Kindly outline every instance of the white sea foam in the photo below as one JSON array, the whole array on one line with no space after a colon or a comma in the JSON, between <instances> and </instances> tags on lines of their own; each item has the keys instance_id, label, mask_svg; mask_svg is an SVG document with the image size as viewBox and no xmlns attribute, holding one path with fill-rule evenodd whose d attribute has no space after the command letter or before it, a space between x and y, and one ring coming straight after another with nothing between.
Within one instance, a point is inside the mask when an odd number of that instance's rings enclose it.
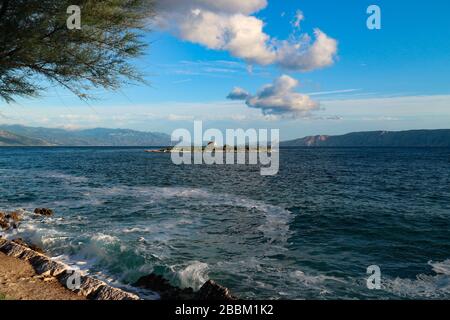
<instances>
[{"instance_id":1,"label":"white sea foam","mask_svg":"<svg viewBox=\"0 0 450 320\"><path fill-rule=\"evenodd\" d=\"M309 275L306 274L302 271L298 270L291 273L292 277L301 282L307 285L316 285L323 284L328 281L332 281L344 283L346 282L342 279L335 277L323 275L315 275L317 276Z\"/></svg>"},{"instance_id":2,"label":"white sea foam","mask_svg":"<svg viewBox=\"0 0 450 320\"><path fill-rule=\"evenodd\" d=\"M84 183L89 181L90 180L86 177L82 176L77 176L59 172L57 171L36 171L36 173L40 176L44 178L50 178L62 180L73 183Z\"/></svg>"},{"instance_id":3,"label":"white sea foam","mask_svg":"<svg viewBox=\"0 0 450 320\"><path fill-rule=\"evenodd\" d=\"M125 228L121 230L121 232L126 234L133 233L148 233L153 231L153 228L149 227L143 227L145 228L139 227L132 227L130 228Z\"/></svg>"},{"instance_id":4,"label":"white sea foam","mask_svg":"<svg viewBox=\"0 0 450 320\"><path fill-rule=\"evenodd\" d=\"M209 267L207 263L203 263L198 261L193 261L186 265L176 265L171 267L172 274L165 276L170 278L172 282L178 285L182 288L192 288L197 291L208 279L208 273Z\"/></svg>"},{"instance_id":5,"label":"white sea foam","mask_svg":"<svg viewBox=\"0 0 450 320\"><path fill-rule=\"evenodd\" d=\"M382 286L385 290L401 297L421 299L447 299L450 295L450 260L446 260L442 262L429 262L429 264L437 275L429 275L421 274L417 275L415 279L407 279L401 278L389 279L383 282Z\"/></svg>"},{"instance_id":6,"label":"white sea foam","mask_svg":"<svg viewBox=\"0 0 450 320\"><path fill-rule=\"evenodd\" d=\"M100 233L95 235L91 237L92 242L98 242L110 244L119 242L120 241L117 237L106 234Z\"/></svg>"},{"instance_id":7,"label":"white sea foam","mask_svg":"<svg viewBox=\"0 0 450 320\"><path fill-rule=\"evenodd\" d=\"M433 270L435 273L445 275L450 276L450 259L448 259L442 262L433 262L431 261L427 263L431 266L432 266Z\"/></svg>"},{"instance_id":8,"label":"white sea foam","mask_svg":"<svg viewBox=\"0 0 450 320\"><path fill-rule=\"evenodd\" d=\"M41 247L47 247L51 246L57 242L65 239L69 236L67 234L51 226L58 219L52 219L50 218L43 223L43 220L33 218L33 213L21 209L17 210L22 214L23 220L19 225L18 229L11 229L5 233L5 238L12 239L21 238L29 240L32 243Z\"/></svg>"},{"instance_id":9,"label":"white sea foam","mask_svg":"<svg viewBox=\"0 0 450 320\"><path fill-rule=\"evenodd\" d=\"M89 196L90 199L104 199L104 197L113 197L119 195L130 195L136 198L137 205L147 205L160 202L175 201L185 198L191 200L186 205L184 212L177 211L184 216L165 214L164 221L159 221L157 225L148 227L131 227L123 228L121 232L128 233L158 233L167 240L169 235L176 232L185 225L200 223L198 212L189 210L189 206L195 204L205 207L226 206L245 209L253 214L255 221L261 222L257 229L264 234L269 243L276 243L282 247L287 241L291 233L289 229L289 225L293 218L292 213L286 209L259 201L236 195L220 193L216 194L204 189L199 189L176 187L133 187L119 186L121 187L92 189ZM208 218L212 218L213 212L208 212ZM238 215L234 217L238 223L240 217ZM165 235L160 231L166 230Z\"/></svg>"},{"instance_id":10,"label":"white sea foam","mask_svg":"<svg viewBox=\"0 0 450 320\"><path fill-rule=\"evenodd\" d=\"M136 207L142 207L163 202L170 202L182 199L186 199L201 206L227 206L246 209L252 212L255 216L255 221L261 221L261 225L256 228L263 233L269 242L276 242L285 243L290 235L289 225L293 218L292 213L285 209L256 200L236 195L220 193L212 193L207 190L199 188L167 187L139 187L117 186L104 188L73 187L77 192L81 192L85 199L63 200L55 204L63 207L80 206L81 204L93 206L100 206L110 199L123 195L130 196L136 198ZM185 216L181 222L176 222L176 225L167 225L167 229L185 224L192 224L194 216ZM122 230L126 233L140 232L138 227L132 227ZM65 179L72 179L72 177L53 173L53 176ZM189 210L184 211L188 214L197 214ZM178 221L181 217L177 216L173 218ZM143 230L144 233L153 230ZM185 204L189 207L189 202ZM239 215L234 218L239 219Z\"/></svg>"},{"instance_id":11,"label":"white sea foam","mask_svg":"<svg viewBox=\"0 0 450 320\"><path fill-rule=\"evenodd\" d=\"M43 179L56 179L74 183L80 183L90 181L87 177L82 176L78 176L60 172L61 171L45 170L32 170L34 171L11 169L0 169L0 174L4 177L10 177L8 176L17 177L29 177L31 174L34 178Z\"/></svg>"}]
</instances>

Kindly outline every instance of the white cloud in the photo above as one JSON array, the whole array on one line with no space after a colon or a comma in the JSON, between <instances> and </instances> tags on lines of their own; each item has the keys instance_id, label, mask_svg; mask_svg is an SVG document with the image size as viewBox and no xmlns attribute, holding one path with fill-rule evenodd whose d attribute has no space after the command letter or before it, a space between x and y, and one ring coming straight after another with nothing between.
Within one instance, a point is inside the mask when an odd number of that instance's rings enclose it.
<instances>
[{"instance_id":1,"label":"white cloud","mask_svg":"<svg viewBox=\"0 0 450 320\"><path fill-rule=\"evenodd\" d=\"M309 71L326 67L332 65L335 59L335 55L337 51L337 41L329 37L319 29L314 30L315 39L313 42L308 35L303 35L300 41L296 39L283 41L280 46L277 52L277 60L280 66L288 70L305 71Z\"/></svg>"},{"instance_id":2,"label":"white cloud","mask_svg":"<svg viewBox=\"0 0 450 320\"><path fill-rule=\"evenodd\" d=\"M303 12L301 10L297 10L295 16L294 21L292 23L293 27L297 29L301 29L301 23L304 19L305 18Z\"/></svg>"},{"instance_id":3,"label":"white cloud","mask_svg":"<svg viewBox=\"0 0 450 320\"><path fill-rule=\"evenodd\" d=\"M293 36L288 40L277 40L264 32L264 22L256 17L251 15L267 6L267 0L157 0L158 10L157 21L160 28L170 31L181 39L202 45L210 49L227 51L235 57L240 58L251 64L267 65L276 64L291 70L302 71L308 71L332 65L337 53L337 41L329 37L319 29L315 30L315 40L311 42L311 37L304 35L297 37ZM302 12L298 10L293 28L300 29L300 24L304 17Z\"/></svg>"},{"instance_id":4,"label":"white cloud","mask_svg":"<svg viewBox=\"0 0 450 320\"><path fill-rule=\"evenodd\" d=\"M309 96L329 95L341 94L350 93L356 92L362 90L360 89L344 89L342 90L325 91L315 92L308 93Z\"/></svg>"},{"instance_id":5,"label":"white cloud","mask_svg":"<svg viewBox=\"0 0 450 320\"><path fill-rule=\"evenodd\" d=\"M230 93L227 97L227 99L234 100L246 100L250 95L248 92L241 88L237 87L235 87Z\"/></svg>"},{"instance_id":6,"label":"white cloud","mask_svg":"<svg viewBox=\"0 0 450 320\"><path fill-rule=\"evenodd\" d=\"M172 121L193 121L195 116L187 115L170 114L167 116L167 120Z\"/></svg>"},{"instance_id":7,"label":"white cloud","mask_svg":"<svg viewBox=\"0 0 450 320\"><path fill-rule=\"evenodd\" d=\"M245 100L247 105L252 108L261 109L264 115L286 116L298 118L308 116L311 111L319 108L319 103L315 102L307 95L299 93L294 91L299 84L297 80L287 75L283 75L270 84L266 85L258 91L256 95L251 95L241 88L234 88L232 92L228 95L228 99L235 99Z\"/></svg>"}]
</instances>

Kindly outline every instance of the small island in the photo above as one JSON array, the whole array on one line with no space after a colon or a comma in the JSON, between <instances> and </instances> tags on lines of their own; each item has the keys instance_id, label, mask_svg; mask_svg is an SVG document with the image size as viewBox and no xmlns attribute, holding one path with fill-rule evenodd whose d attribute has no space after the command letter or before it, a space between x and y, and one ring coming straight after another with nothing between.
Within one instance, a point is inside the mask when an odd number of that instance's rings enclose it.
<instances>
[{"instance_id":1,"label":"small island","mask_svg":"<svg viewBox=\"0 0 450 320\"><path fill-rule=\"evenodd\" d=\"M230 145L219 146L214 142L210 142L205 146L176 146L166 147L159 149L153 149L145 150L145 152L152 153L189 153L204 152L221 153L219 152L228 153L234 153L243 152L248 153L253 152L257 152L272 153L272 146L252 146L248 145L240 146L228 146Z\"/></svg>"}]
</instances>

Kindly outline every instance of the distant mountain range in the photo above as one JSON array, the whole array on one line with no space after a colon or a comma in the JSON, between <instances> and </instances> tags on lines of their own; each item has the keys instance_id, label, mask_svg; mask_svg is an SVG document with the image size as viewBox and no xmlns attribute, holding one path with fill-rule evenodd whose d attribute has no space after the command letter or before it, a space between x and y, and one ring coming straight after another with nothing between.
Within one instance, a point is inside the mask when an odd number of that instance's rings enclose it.
<instances>
[{"instance_id":1,"label":"distant mountain range","mask_svg":"<svg viewBox=\"0 0 450 320\"><path fill-rule=\"evenodd\" d=\"M441 130L421 130L401 131L397 132L387 131L360 132L334 136L321 135L317 136L311 136L299 139L283 142L279 145L286 147L450 147L450 129L445 129Z\"/></svg>"},{"instance_id":2,"label":"distant mountain range","mask_svg":"<svg viewBox=\"0 0 450 320\"><path fill-rule=\"evenodd\" d=\"M126 129L111 129L101 128L81 130L69 130L38 127L30 127L18 125L0 125L0 146L140 146L144 147L151 146L168 146L172 145L169 134L154 132L144 132ZM324 135L310 136L280 143L281 147L450 147L450 128L442 130L417 130L393 132L387 131L359 132L333 136Z\"/></svg>"},{"instance_id":3,"label":"distant mountain range","mask_svg":"<svg viewBox=\"0 0 450 320\"><path fill-rule=\"evenodd\" d=\"M0 146L166 146L171 145L171 140L169 135L163 133L153 132L143 132L125 129L111 129L101 128L82 130L72 130L56 129L37 127L30 127L18 125L0 125Z\"/></svg>"},{"instance_id":4,"label":"distant mountain range","mask_svg":"<svg viewBox=\"0 0 450 320\"><path fill-rule=\"evenodd\" d=\"M0 131L0 146L49 146L50 144L43 140L31 138L15 134L7 131L1 130Z\"/></svg>"}]
</instances>

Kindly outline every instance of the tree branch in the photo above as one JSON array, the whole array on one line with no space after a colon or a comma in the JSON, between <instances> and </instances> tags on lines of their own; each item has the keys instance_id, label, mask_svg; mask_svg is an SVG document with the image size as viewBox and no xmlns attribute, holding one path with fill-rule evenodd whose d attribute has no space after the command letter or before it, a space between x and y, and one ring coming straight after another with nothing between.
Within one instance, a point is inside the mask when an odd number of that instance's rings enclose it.
<instances>
[{"instance_id":1,"label":"tree branch","mask_svg":"<svg viewBox=\"0 0 450 320\"><path fill-rule=\"evenodd\" d=\"M5 15L9 2L9 0L3 0L2 3L2 5L0 11L0 19Z\"/></svg>"}]
</instances>

